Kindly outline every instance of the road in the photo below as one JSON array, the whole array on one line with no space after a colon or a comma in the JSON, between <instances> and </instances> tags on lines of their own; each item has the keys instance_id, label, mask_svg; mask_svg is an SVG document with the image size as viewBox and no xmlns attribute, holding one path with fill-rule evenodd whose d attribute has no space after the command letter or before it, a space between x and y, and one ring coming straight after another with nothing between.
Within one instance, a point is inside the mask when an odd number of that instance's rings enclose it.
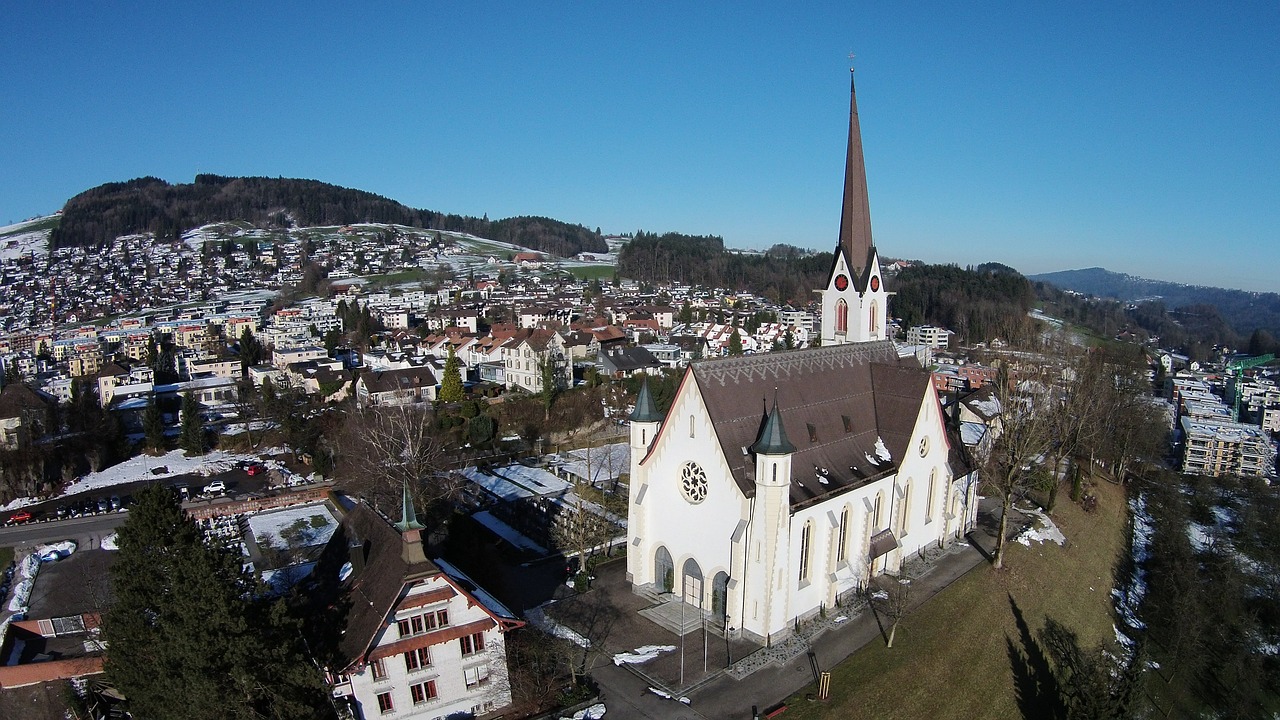
<instances>
[{"instance_id":1,"label":"road","mask_svg":"<svg viewBox=\"0 0 1280 720\"><path fill-rule=\"evenodd\" d=\"M0 528L0 546L12 546L21 549L44 543L70 539L75 541L80 548L99 548L102 539L125 521L128 515L126 510L104 514L75 518Z\"/></svg>"}]
</instances>

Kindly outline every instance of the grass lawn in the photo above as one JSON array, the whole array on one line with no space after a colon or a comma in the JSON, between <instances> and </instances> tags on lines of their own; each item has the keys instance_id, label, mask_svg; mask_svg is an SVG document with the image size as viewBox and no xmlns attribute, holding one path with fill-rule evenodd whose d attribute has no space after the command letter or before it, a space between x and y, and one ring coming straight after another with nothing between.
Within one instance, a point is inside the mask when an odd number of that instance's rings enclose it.
<instances>
[{"instance_id":1,"label":"grass lawn","mask_svg":"<svg viewBox=\"0 0 1280 720\"><path fill-rule=\"evenodd\" d=\"M616 266L612 265L595 265L591 266L575 266L563 267L562 270L570 273L577 278L581 280L590 280L594 279L607 280L612 280L616 271Z\"/></svg>"},{"instance_id":2,"label":"grass lawn","mask_svg":"<svg viewBox=\"0 0 1280 720\"><path fill-rule=\"evenodd\" d=\"M821 717L1006 719L1023 717L1015 690L1015 664L1021 672L1027 647L1014 610L1020 613L1033 637L1050 617L1075 631L1083 648L1114 641L1110 599L1113 565L1126 548L1127 514L1124 489L1103 481L1096 489L1099 500L1097 512L1087 515L1063 493L1052 518L1068 539L1066 546L1009 544L1003 572L984 564L976 568L901 621L892 651L876 640L833 669L831 699L825 703L805 700L805 694L817 692L812 685L790 698L784 719Z\"/></svg>"}]
</instances>

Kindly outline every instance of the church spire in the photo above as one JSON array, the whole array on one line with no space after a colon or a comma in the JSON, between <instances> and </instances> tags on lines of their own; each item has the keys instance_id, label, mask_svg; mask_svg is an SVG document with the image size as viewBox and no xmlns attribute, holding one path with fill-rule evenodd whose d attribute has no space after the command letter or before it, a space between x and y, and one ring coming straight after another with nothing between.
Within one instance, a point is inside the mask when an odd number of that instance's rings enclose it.
<instances>
[{"instance_id":1,"label":"church spire","mask_svg":"<svg viewBox=\"0 0 1280 720\"><path fill-rule=\"evenodd\" d=\"M851 94L849 132L839 243L841 249L845 254L847 264L852 268L863 269L873 245L865 167L856 100L856 92L851 68Z\"/></svg>"}]
</instances>

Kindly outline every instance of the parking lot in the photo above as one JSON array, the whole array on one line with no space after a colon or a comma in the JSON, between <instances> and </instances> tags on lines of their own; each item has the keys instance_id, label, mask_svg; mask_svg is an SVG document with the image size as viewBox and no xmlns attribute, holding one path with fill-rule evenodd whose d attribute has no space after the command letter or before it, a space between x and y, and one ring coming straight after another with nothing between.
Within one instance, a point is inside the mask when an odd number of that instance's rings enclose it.
<instances>
[{"instance_id":1,"label":"parking lot","mask_svg":"<svg viewBox=\"0 0 1280 720\"><path fill-rule=\"evenodd\" d=\"M271 476L263 463L253 462L227 471L206 476L195 474L184 474L152 479L143 479L84 493L51 499L4 513L0 518L0 525L15 525L93 516L125 511L132 502L132 494L144 487L155 484L176 488L183 500L196 499L221 495L238 495L263 491L270 484Z\"/></svg>"}]
</instances>

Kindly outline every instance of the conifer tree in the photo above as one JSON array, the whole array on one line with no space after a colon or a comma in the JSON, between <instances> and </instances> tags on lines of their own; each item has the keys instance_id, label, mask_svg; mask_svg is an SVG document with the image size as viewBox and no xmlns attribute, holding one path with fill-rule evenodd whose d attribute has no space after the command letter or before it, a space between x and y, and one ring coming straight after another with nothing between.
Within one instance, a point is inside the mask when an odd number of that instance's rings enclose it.
<instances>
[{"instance_id":1,"label":"conifer tree","mask_svg":"<svg viewBox=\"0 0 1280 720\"><path fill-rule=\"evenodd\" d=\"M460 362L457 358L454 349L450 346L443 372L441 388L439 397L442 402L449 403L461 402L465 396L460 370Z\"/></svg>"},{"instance_id":2,"label":"conifer tree","mask_svg":"<svg viewBox=\"0 0 1280 720\"><path fill-rule=\"evenodd\" d=\"M307 660L296 624L289 619L282 603L261 598L244 572L238 553L209 545L195 522L184 514L174 490L154 484L138 492L128 519L118 532L119 550L110 571L114 601L103 617L103 637L110 649L106 662L107 677L127 699L133 715L157 720L267 718L281 720L332 716L317 669Z\"/></svg>"},{"instance_id":3,"label":"conifer tree","mask_svg":"<svg viewBox=\"0 0 1280 720\"><path fill-rule=\"evenodd\" d=\"M144 411L142 421L146 447L154 454L158 454L163 450L165 443L165 428L162 414L154 398L152 398Z\"/></svg>"},{"instance_id":4,"label":"conifer tree","mask_svg":"<svg viewBox=\"0 0 1280 720\"><path fill-rule=\"evenodd\" d=\"M205 451L205 438L203 422L199 413L199 405L192 392L187 392L183 398L181 413L181 430L180 443L183 449L190 455L202 455Z\"/></svg>"}]
</instances>

